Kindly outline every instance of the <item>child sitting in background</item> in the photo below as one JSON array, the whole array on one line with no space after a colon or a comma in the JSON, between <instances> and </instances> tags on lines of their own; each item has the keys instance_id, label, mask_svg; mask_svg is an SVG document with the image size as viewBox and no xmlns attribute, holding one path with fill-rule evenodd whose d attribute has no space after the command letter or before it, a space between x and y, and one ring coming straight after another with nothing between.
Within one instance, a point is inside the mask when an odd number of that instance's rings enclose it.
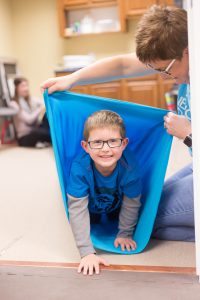
<instances>
[{"instance_id":1,"label":"child sitting in background","mask_svg":"<svg viewBox=\"0 0 200 300\"><path fill-rule=\"evenodd\" d=\"M35 98L30 95L28 81L25 77L16 77L14 83L15 91L13 101L10 102L10 107L16 109L18 113L14 117L14 122L17 136L18 144L19 146L28 147L33 147L42 148L51 145L51 139L49 125L47 119L45 115L45 109L44 105Z\"/></svg>"},{"instance_id":2,"label":"child sitting in background","mask_svg":"<svg viewBox=\"0 0 200 300\"><path fill-rule=\"evenodd\" d=\"M140 201L141 195L141 183L139 173L135 162L133 158L133 153L129 153L126 147L128 143L128 139L126 136L124 123L121 117L114 112L107 110L102 110L94 113L86 120L84 128L84 140L80 142L84 150L72 163L67 191L70 223L79 252L80 251L81 261L77 272L92 275L94 270L98 274L100 264L109 265L104 259L96 255L90 237L90 223L101 223L102 213L110 220L119 219L118 227L119 231L114 242L115 247L121 246L121 250L135 250L136 244L132 237L138 218L139 209L141 205Z\"/></svg>"}]
</instances>

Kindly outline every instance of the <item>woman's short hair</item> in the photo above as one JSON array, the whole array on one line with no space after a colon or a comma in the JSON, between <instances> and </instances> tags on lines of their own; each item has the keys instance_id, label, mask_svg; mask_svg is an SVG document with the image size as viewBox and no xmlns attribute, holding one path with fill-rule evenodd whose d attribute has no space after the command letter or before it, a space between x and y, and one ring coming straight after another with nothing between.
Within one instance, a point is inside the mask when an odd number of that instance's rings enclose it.
<instances>
[{"instance_id":1,"label":"woman's short hair","mask_svg":"<svg viewBox=\"0 0 200 300\"><path fill-rule=\"evenodd\" d=\"M158 60L181 59L183 54L183 50L188 47L188 38L187 17L187 13L184 9L173 7L153 5L142 17L138 24L135 37L136 37L136 52L137 56L141 62L146 63Z\"/></svg>"}]
</instances>

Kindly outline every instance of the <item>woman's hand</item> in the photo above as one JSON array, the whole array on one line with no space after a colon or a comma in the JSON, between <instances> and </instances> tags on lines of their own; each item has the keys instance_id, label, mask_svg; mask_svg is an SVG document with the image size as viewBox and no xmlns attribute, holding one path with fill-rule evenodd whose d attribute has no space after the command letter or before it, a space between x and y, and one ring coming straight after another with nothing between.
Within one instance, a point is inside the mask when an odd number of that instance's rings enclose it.
<instances>
[{"instance_id":1,"label":"woman's hand","mask_svg":"<svg viewBox=\"0 0 200 300\"><path fill-rule=\"evenodd\" d=\"M84 272L83 273L83 275L88 275L86 274L93 275L93 271L94 272L97 274L99 274L99 269L100 264L102 264L106 266L110 266L109 265L106 260L94 254L90 254L82 258L78 268L78 273Z\"/></svg>"},{"instance_id":2,"label":"woman's hand","mask_svg":"<svg viewBox=\"0 0 200 300\"><path fill-rule=\"evenodd\" d=\"M186 136L190 134L191 134L192 130L191 129L191 124L189 120L184 116L175 114L176 113L170 112L165 116L164 117L164 126L166 129L167 133L168 133L180 139L185 139Z\"/></svg>"},{"instance_id":3,"label":"woman's hand","mask_svg":"<svg viewBox=\"0 0 200 300\"><path fill-rule=\"evenodd\" d=\"M133 250L135 250L137 246L136 242L133 240L129 238L127 238L119 237L115 239L114 244L116 248L120 245L121 246L121 250L123 251L127 249L128 251Z\"/></svg>"},{"instance_id":4,"label":"woman's hand","mask_svg":"<svg viewBox=\"0 0 200 300\"><path fill-rule=\"evenodd\" d=\"M41 122L43 118L45 113L46 113L46 109L44 105L41 105L40 109L40 113L38 117L38 121Z\"/></svg>"},{"instance_id":5,"label":"woman's hand","mask_svg":"<svg viewBox=\"0 0 200 300\"><path fill-rule=\"evenodd\" d=\"M75 79L73 74L69 74L71 75L62 76L60 77L50 78L45 81L41 84L41 90L43 93L45 89L48 89L48 93L50 94L56 91L62 91L67 90L72 88L73 84L75 84Z\"/></svg>"}]
</instances>

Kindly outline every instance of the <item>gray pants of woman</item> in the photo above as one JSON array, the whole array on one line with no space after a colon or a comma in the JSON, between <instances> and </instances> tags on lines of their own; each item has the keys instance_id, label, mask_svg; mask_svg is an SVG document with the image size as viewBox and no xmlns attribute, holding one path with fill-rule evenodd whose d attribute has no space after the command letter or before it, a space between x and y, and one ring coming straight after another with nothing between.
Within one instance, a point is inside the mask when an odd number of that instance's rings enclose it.
<instances>
[{"instance_id":1,"label":"gray pants of woman","mask_svg":"<svg viewBox=\"0 0 200 300\"><path fill-rule=\"evenodd\" d=\"M164 185L160 203L152 235L153 238L165 240L173 240L186 241L191 242L195 240L194 223L194 212L193 189L193 172L192 163L182 169L167 180Z\"/></svg>"}]
</instances>

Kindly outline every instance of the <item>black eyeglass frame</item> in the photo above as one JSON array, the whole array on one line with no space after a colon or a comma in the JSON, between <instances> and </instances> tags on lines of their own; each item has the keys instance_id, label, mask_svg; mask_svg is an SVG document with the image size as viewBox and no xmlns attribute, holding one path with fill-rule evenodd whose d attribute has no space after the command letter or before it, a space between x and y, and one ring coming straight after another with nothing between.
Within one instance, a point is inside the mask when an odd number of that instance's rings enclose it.
<instances>
[{"instance_id":1,"label":"black eyeglass frame","mask_svg":"<svg viewBox=\"0 0 200 300\"><path fill-rule=\"evenodd\" d=\"M154 68L151 64L147 63L146 65L147 67L152 69L162 74L167 75L173 77L172 73L170 72L169 72L176 60L177 59L173 59L164 70L158 69L159 68Z\"/></svg>"},{"instance_id":2,"label":"black eyeglass frame","mask_svg":"<svg viewBox=\"0 0 200 300\"><path fill-rule=\"evenodd\" d=\"M113 148L117 148L121 147L122 143L124 139L125 138L115 138L117 139L102 140L87 141L87 142L89 145L91 149L101 149L105 146L103 145L106 144L109 146L107 147ZM116 146L113 146L109 144L112 141L116 140L114 141L120 141L120 144ZM101 143L100 147L94 147L90 145L95 142L101 142Z\"/></svg>"}]
</instances>

